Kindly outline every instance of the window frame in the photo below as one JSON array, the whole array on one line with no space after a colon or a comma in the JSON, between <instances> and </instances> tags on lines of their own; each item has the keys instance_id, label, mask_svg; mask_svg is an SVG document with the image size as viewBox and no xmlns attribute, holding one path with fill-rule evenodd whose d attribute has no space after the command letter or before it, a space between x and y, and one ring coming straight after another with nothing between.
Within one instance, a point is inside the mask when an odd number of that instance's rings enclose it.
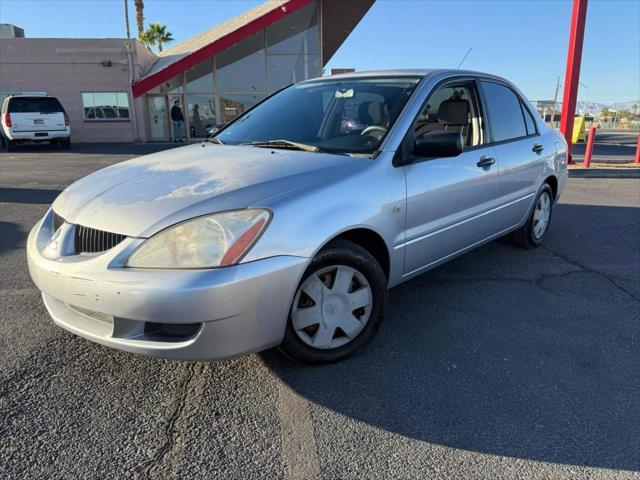
<instances>
[{"instance_id":1,"label":"window frame","mask_svg":"<svg viewBox=\"0 0 640 480\"><path fill-rule=\"evenodd\" d=\"M83 120L84 123L124 123L131 122L131 111L132 109L130 99L129 92L125 91L80 91L80 98L82 106ZM122 118L119 116L116 118L86 118L86 108L93 108L95 113L95 105L89 107L85 107L83 100L83 94L90 94L92 95L97 93L102 93L115 94L117 100L117 94L121 93L126 95L127 101L127 107L129 114L129 118Z\"/></svg>"},{"instance_id":2,"label":"window frame","mask_svg":"<svg viewBox=\"0 0 640 480\"><path fill-rule=\"evenodd\" d=\"M483 109L486 113L485 122L483 119L483 124L486 123L485 130L488 131L490 142L484 145L490 145L495 146L518 141L525 139L532 138L540 135L539 128L534 116L529 112L533 120L535 129L535 133L529 135L523 107L529 110L522 96L510 85L504 81L494 78L478 76L476 80L477 85L483 105ZM525 129L526 134L523 136L515 137L503 140L497 141L494 140L494 134L491 122L491 114L489 109L486 95L482 84L483 82L494 83L509 89L516 97L519 101L521 114Z\"/></svg>"},{"instance_id":3,"label":"window frame","mask_svg":"<svg viewBox=\"0 0 640 480\"><path fill-rule=\"evenodd\" d=\"M477 110L480 126L482 133L482 143L469 147L463 149L462 153L474 151L492 145L486 140L490 139L487 122L485 122L485 107L482 101L482 97L476 77L467 75L461 75L447 78L439 82L430 90L413 119L408 130L405 135L397 152L396 155L400 154L405 159L410 160L398 163L394 156L393 166L402 167L411 164L448 158L453 157L417 157L413 155L412 147L416 137L415 130L416 123L432 97L437 91L444 87L466 86L469 88L471 96Z\"/></svg>"}]
</instances>

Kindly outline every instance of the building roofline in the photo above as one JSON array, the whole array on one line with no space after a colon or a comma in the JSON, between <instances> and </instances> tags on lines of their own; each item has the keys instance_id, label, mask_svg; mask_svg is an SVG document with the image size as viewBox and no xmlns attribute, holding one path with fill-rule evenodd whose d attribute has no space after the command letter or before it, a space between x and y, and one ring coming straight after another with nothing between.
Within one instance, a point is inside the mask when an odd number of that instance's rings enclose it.
<instances>
[{"instance_id":1,"label":"building roofline","mask_svg":"<svg viewBox=\"0 0 640 480\"><path fill-rule=\"evenodd\" d=\"M272 9L223 36L192 52L177 55L177 59L162 69L135 82L132 87L133 95L137 97L193 67L210 57L215 55L254 34L305 6L313 0L288 0L282 3L276 3ZM167 58L167 55L159 58Z\"/></svg>"}]
</instances>

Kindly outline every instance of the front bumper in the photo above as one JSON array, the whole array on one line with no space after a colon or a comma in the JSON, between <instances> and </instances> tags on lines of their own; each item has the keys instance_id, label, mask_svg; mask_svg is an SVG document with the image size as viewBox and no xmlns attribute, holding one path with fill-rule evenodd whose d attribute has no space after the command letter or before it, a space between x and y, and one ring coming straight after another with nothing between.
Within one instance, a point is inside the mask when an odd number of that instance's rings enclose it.
<instances>
[{"instance_id":1,"label":"front bumper","mask_svg":"<svg viewBox=\"0 0 640 480\"><path fill-rule=\"evenodd\" d=\"M195 360L216 360L262 350L279 344L283 337L290 305L296 287L307 264L307 258L291 256L279 256L219 269L185 270L154 270L123 268L122 262L143 240L128 238L116 247L101 254L54 256L49 247L52 232L48 214L30 233L27 246L28 265L32 279L42 292L45 305L56 324L76 334L101 344L130 352L167 358Z\"/></svg>"}]
</instances>

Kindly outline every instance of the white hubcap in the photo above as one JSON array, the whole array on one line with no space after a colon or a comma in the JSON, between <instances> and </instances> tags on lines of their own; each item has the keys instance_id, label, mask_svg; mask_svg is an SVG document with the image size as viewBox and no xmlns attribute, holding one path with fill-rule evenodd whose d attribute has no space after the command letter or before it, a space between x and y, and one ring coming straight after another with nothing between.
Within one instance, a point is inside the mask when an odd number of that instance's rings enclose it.
<instances>
[{"instance_id":1,"label":"white hubcap","mask_svg":"<svg viewBox=\"0 0 640 480\"><path fill-rule=\"evenodd\" d=\"M370 285L364 276L354 268L343 265L337 265L318 270L308 277L299 287L294 298L292 313L292 321L295 332L302 341L317 349L333 349L344 345L354 339L363 329L370 317L372 304L372 293Z\"/></svg>"},{"instance_id":2,"label":"white hubcap","mask_svg":"<svg viewBox=\"0 0 640 480\"><path fill-rule=\"evenodd\" d=\"M540 239L543 235L548 225L551 211L551 199L548 192L543 192L540 196L536 204L533 216L533 234L536 239Z\"/></svg>"}]
</instances>

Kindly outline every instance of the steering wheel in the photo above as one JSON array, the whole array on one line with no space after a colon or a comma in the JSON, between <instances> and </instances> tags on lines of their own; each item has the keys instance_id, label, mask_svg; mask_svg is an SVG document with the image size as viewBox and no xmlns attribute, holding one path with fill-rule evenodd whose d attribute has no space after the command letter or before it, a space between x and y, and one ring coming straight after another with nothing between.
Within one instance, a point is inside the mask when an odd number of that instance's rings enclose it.
<instances>
[{"instance_id":1,"label":"steering wheel","mask_svg":"<svg viewBox=\"0 0 640 480\"><path fill-rule=\"evenodd\" d=\"M375 131L380 132L382 136L383 135L387 132L387 129L381 126L375 125L370 125L363 130L360 135L363 136L368 135Z\"/></svg>"}]
</instances>

